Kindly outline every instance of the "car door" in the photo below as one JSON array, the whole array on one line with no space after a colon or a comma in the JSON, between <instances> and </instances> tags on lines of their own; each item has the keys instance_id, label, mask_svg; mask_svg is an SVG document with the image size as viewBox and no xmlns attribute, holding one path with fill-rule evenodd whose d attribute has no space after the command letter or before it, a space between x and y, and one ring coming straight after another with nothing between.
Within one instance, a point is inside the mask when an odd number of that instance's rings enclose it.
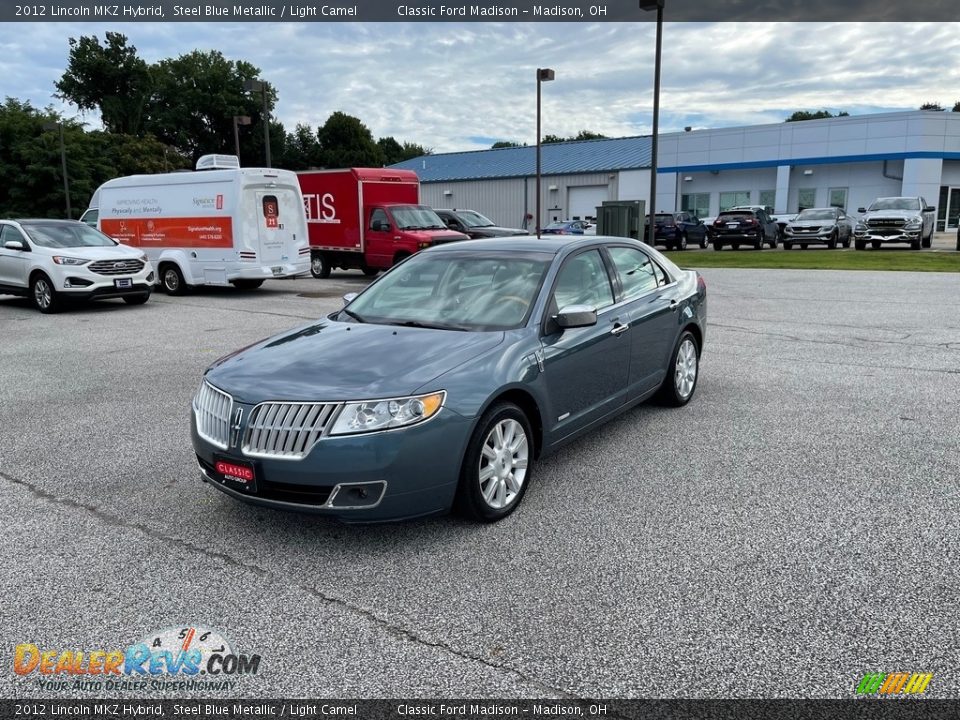
<instances>
[{"instance_id":1,"label":"car door","mask_svg":"<svg viewBox=\"0 0 960 720\"><path fill-rule=\"evenodd\" d=\"M674 293L676 286L667 272L642 250L629 246L614 246L605 248L617 275L621 300L618 305L629 320L631 353L628 381L628 402L657 389L663 380L677 327L677 303Z\"/></svg>"},{"instance_id":2,"label":"car door","mask_svg":"<svg viewBox=\"0 0 960 720\"><path fill-rule=\"evenodd\" d=\"M544 421L558 439L570 434L613 412L625 402L631 350L626 316L614 304L614 291L606 265L598 247L576 253L564 261L552 288L547 313L552 317L561 309L574 305L588 305L597 309L597 324L587 327L562 329L547 321L541 343L544 381L547 389L548 410Z\"/></svg>"},{"instance_id":3,"label":"car door","mask_svg":"<svg viewBox=\"0 0 960 720\"><path fill-rule=\"evenodd\" d=\"M29 248L29 244L17 227L5 224L0 226L0 285L5 285L17 288L27 288L27 269L29 262L29 250L21 250L7 249L5 245L7 241L21 241L25 248Z\"/></svg>"},{"instance_id":4,"label":"car door","mask_svg":"<svg viewBox=\"0 0 960 720\"><path fill-rule=\"evenodd\" d=\"M365 249L366 261L371 267L382 268L391 267L396 245L398 245L401 238L399 231L393 224L393 220L388 215L384 208L372 208L367 223L365 234Z\"/></svg>"}]
</instances>

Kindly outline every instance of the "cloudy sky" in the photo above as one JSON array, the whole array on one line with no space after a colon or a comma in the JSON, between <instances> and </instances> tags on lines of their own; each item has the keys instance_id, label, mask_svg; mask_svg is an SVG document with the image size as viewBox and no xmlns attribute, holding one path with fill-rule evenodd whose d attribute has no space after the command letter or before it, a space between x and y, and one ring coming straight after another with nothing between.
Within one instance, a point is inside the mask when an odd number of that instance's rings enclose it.
<instances>
[{"instance_id":1,"label":"cloudy sky","mask_svg":"<svg viewBox=\"0 0 960 720\"><path fill-rule=\"evenodd\" d=\"M651 130L654 24L520 23L366 23L194 23L59 24L0 24L0 93L44 107L50 103L68 116L79 116L78 110L53 98L54 83L66 68L69 36L123 32L148 62L199 49L220 49L229 59L250 61L279 89L278 116L290 130L298 121L316 127L337 109L360 118L378 138L389 135L442 152L485 148L497 140L535 142L535 67L552 67L557 79L543 86L543 134L572 135L584 128L610 136L644 135ZM756 23L666 23L664 30L661 131L779 122L796 109L825 109L858 114L918 108L923 102L936 101L950 108L960 97L960 23ZM93 127L100 125L95 114L80 116Z\"/></svg>"}]
</instances>

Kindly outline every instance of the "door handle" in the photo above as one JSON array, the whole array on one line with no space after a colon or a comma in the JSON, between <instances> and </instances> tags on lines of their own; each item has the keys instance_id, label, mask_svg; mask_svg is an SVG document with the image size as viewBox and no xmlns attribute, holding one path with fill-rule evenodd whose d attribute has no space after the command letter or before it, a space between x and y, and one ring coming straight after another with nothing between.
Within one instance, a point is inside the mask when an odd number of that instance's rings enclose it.
<instances>
[{"instance_id":1,"label":"door handle","mask_svg":"<svg viewBox=\"0 0 960 720\"><path fill-rule=\"evenodd\" d=\"M618 323L611 329L610 334L619 335L629 329L629 324L622 324Z\"/></svg>"},{"instance_id":2,"label":"door handle","mask_svg":"<svg viewBox=\"0 0 960 720\"><path fill-rule=\"evenodd\" d=\"M679 302L675 299L672 299L670 302L669 307L671 311L676 311L679 306Z\"/></svg>"},{"instance_id":3,"label":"door handle","mask_svg":"<svg viewBox=\"0 0 960 720\"><path fill-rule=\"evenodd\" d=\"M399 241L401 241L402 238L399 236L394 236L393 240L396 242Z\"/></svg>"}]
</instances>

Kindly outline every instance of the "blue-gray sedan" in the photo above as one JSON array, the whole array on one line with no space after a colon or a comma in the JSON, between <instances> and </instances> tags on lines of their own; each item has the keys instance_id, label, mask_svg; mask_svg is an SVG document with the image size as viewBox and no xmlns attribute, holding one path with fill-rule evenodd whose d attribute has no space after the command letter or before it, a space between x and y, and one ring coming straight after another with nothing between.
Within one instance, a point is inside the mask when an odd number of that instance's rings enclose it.
<instances>
[{"instance_id":1,"label":"blue-gray sedan","mask_svg":"<svg viewBox=\"0 0 960 720\"><path fill-rule=\"evenodd\" d=\"M478 521L496 521L515 510L529 485L534 461L651 396L673 406L684 406L694 394L706 327L706 286L697 272L681 270L651 247L622 237L554 237L464 241L424 250L389 271L335 313L222 358L206 371L193 401L192 439L203 478L235 499L279 509L315 512L354 522L394 520L446 512L455 507Z\"/></svg>"}]
</instances>

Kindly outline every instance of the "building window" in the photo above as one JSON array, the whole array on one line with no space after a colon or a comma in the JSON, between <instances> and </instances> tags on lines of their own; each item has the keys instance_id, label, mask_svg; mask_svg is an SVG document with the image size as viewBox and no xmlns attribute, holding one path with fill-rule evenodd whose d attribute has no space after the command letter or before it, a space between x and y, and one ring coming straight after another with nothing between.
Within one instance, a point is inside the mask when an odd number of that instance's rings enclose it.
<instances>
[{"instance_id":1,"label":"building window","mask_svg":"<svg viewBox=\"0 0 960 720\"><path fill-rule=\"evenodd\" d=\"M719 196L719 210L722 212L736 206L750 204L750 191L732 191L730 192L721 192Z\"/></svg>"},{"instance_id":2,"label":"building window","mask_svg":"<svg viewBox=\"0 0 960 720\"><path fill-rule=\"evenodd\" d=\"M816 207L816 188L803 188L798 190L798 212L810 208Z\"/></svg>"},{"instance_id":3,"label":"building window","mask_svg":"<svg viewBox=\"0 0 960 720\"><path fill-rule=\"evenodd\" d=\"M709 209L710 193L696 193L694 194L683 194L681 198L681 210L692 214L699 218L703 218L709 216Z\"/></svg>"},{"instance_id":4,"label":"building window","mask_svg":"<svg viewBox=\"0 0 960 720\"><path fill-rule=\"evenodd\" d=\"M847 200L847 188L829 188L829 204L831 207L835 207L846 210Z\"/></svg>"},{"instance_id":5,"label":"building window","mask_svg":"<svg viewBox=\"0 0 960 720\"><path fill-rule=\"evenodd\" d=\"M775 207L776 203L776 190L764 190L759 192L759 205L766 206Z\"/></svg>"}]
</instances>

